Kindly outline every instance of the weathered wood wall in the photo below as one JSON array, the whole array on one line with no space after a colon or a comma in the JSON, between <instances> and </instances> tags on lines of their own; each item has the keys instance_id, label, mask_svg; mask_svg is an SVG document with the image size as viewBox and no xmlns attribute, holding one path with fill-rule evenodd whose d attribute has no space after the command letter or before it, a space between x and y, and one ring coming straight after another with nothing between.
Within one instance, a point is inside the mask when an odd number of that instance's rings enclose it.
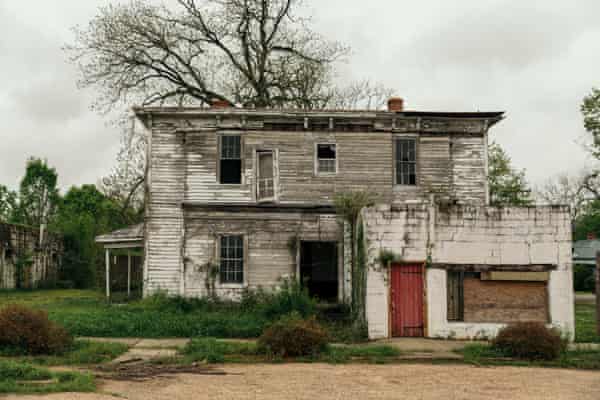
<instances>
[{"instance_id":1,"label":"weathered wood wall","mask_svg":"<svg viewBox=\"0 0 600 400\"><path fill-rule=\"evenodd\" d=\"M244 285L220 285L218 277L215 282L215 293L221 297L237 297L245 287L254 288L262 287L268 289L280 285L283 279L295 277L297 262L297 253L292 244L301 241L341 241L340 227L334 216L310 213L290 212L231 212L204 210L196 210L192 208L185 211L185 296L204 296L208 294L206 285L207 281L206 264L218 262L217 241L222 234L239 234L244 236L246 253L244 259Z\"/></svg>"},{"instance_id":2,"label":"weathered wood wall","mask_svg":"<svg viewBox=\"0 0 600 400\"><path fill-rule=\"evenodd\" d=\"M233 205L256 204L255 185L256 150L277 150L278 167L277 188L279 204L331 205L336 193L354 190L368 190L379 194L379 202L400 204L409 201L428 201L431 195L458 203L485 205L487 189L485 153L487 123L482 120L425 120L397 117L393 119L388 115L381 119L373 114L358 115L351 123L358 123L350 130L331 119L310 125L301 121L290 130L288 115L279 115L276 120L259 117L249 120L234 114L212 115L178 113L174 115L157 113L148 116L145 122L151 133L149 141L145 246L145 293L161 290L181 294L200 289L187 289L188 271L183 255L189 252L185 232L189 231L183 216L183 205L222 204ZM218 135L232 133L241 134L243 144L243 180L241 185L220 185L217 180ZM405 135L418 138L418 186L394 186L393 139ZM317 176L314 170L316 143L337 143L338 171L335 176Z\"/></svg>"},{"instance_id":3,"label":"weathered wood wall","mask_svg":"<svg viewBox=\"0 0 600 400\"><path fill-rule=\"evenodd\" d=\"M43 286L51 286L57 279L62 260L63 244L60 237L53 235L47 236L41 248L39 241L39 230L18 225L13 225L0 222L0 289L13 289L17 288L34 289Z\"/></svg>"}]
</instances>

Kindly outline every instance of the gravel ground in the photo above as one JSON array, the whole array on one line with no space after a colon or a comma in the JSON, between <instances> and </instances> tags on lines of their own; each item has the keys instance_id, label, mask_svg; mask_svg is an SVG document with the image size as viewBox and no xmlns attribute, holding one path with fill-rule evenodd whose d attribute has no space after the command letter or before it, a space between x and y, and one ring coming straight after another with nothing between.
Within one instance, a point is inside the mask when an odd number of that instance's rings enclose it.
<instances>
[{"instance_id":1,"label":"gravel ground","mask_svg":"<svg viewBox=\"0 0 600 400\"><path fill-rule=\"evenodd\" d=\"M177 400L181 399L210 400L233 399L237 400L258 399L274 400L287 399L300 400L405 399L446 399L450 400L509 399L516 400L525 399L600 400L600 372L550 369L503 367L495 368L454 365L424 365L412 364L390 365L344 365L336 366L320 364L272 364L268 365L228 365L221 368L230 375L220 376L182 375L158 378L145 382L122 382L109 381L101 382L99 394L58 394L40 397L45 400L113 400L117 397L133 400ZM40 396L8 396L12 400L39 400Z\"/></svg>"}]
</instances>

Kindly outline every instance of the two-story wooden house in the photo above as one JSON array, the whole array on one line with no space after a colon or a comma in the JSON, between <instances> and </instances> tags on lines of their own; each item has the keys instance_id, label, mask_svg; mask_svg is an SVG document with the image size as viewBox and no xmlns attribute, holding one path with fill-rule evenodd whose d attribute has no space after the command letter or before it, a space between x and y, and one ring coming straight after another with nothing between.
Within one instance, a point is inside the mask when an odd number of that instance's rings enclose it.
<instances>
[{"instance_id":1,"label":"two-story wooden house","mask_svg":"<svg viewBox=\"0 0 600 400\"><path fill-rule=\"evenodd\" d=\"M347 301L350 294L349 247L332 202L336 193L364 190L377 194L378 205L363 211L361 224L369 271L367 282L367 314L370 337L415 336L472 338L493 335L504 323L520 320L545 321L573 334L573 307L569 210L559 207L493 208L488 206L487 165L488 131L504 117L502 112L423 112L402 110L402 100L393 98L387 111L327 111L242 109L233 107L193 108L137 108L133 110L148 132L147 208L145 230L144 293L162 290L185 296L205 296L209 294L236 298L244 288L275 288L284 279L301 279L312 294L326 301ZM377 261L382 250L395 252L398 262L384 266Z\"/></svg>"}]
</instances>

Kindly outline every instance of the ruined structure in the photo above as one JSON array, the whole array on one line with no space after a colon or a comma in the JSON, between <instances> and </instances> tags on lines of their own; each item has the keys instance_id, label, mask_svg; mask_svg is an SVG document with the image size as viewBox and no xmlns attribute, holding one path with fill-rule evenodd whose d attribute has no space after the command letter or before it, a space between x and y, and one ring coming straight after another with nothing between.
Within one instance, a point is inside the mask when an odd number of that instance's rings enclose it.
<instances>
[{"instance_id":1,"label":"ruined structure","mask_svg":"<svg viewBox=\"0 0 600 400\"><path fill-rule=\"evenodd\" d=\"M45 234L44 239L40 242L40 230L33 228L0 222L0 289L33 289L51 285L56 282L62 261L63 247L62 237L52 234Z\"/></svg>"},{"instance_id":2,"label":"ruined structure","mask_svg":"<svg viewBox=\"0 0 600 400\"><path fill-rule=\"evenodd\" d=\"M207 296L238 297L244 288L275 287L285 278L301 279L312 294L326 301L348 301L352 285L349 259L350 245L333 208L333 197L340 192L365 191L377 193L377 205L363 211L360 227L367 271L367 315L370 337L413 336L471 338L494 335L504 323L520 320L536 320L555 325L572 337L574 330L569 210L560 207L490 208L487 181L487 147L489 130L504 117L502 112L433 112L403 111L401 101L392 100L388 111L320 111L223 108L136 108L135 113L148 130L147 208L144 235L144 293L162 290L185 296ZM381 261L382 251L395 255L385 266Z\"/></svg>"}]
</instances>

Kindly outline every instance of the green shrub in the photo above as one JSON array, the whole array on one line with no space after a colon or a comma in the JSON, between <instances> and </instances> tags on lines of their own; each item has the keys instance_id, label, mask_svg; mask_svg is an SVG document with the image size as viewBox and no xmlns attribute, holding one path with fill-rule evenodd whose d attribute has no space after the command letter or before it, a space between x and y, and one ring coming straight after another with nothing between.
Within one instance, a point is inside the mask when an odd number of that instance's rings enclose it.
<instances>
[{"instance_id":1,"label":"green shrub","mask_svg":"<svg viewBox=\"0 0 600 400\"><path fill-rule=\"evenodd\" d=\"M529 360L553 360L559 357L566 349L566 342L557 330L547 328L543 323L535 322L518 322L501 329L497 336L492 343L494 349L507 356Z\"/></svg>"},{"instance_id":2,"label":"green shrub","mask_svg":"<svg viewBox=\"0 0 600 400\"><path fill-rule=\"evenodd\" d=\"M299 313L295 313L284 317L267 328L258 341L259 349L273 355L285 357L312 356L319 354L326 349L328 340L327 333L316 320L314 317L307 319L303 319Z\"/></svg>"},{"instance_id":3,"label":"green shrub","mask_svg":"<svg viewBox=\"0 0 600 400\"><path fill-rule=\"evenodd\" d=\"M42 311L34 310L18 305L10 305L0 311L0 348L11 350L33 355L42 354L59 354L63 353L73 345L73 337L62 327L50 321L46 312Z\"/></svg>"},{"instance_id":4,"label":"green shrub","mask_svg":"<svg viewBox=\"0 0 600 400\"><path fill-rule=\"evenodd\" d=\"M586 292L595 292L595 274L594 276L595 267L592 265L575 265L573 268L574 277L573 282L575 291Z\"/></svg>"}]
</instances>

